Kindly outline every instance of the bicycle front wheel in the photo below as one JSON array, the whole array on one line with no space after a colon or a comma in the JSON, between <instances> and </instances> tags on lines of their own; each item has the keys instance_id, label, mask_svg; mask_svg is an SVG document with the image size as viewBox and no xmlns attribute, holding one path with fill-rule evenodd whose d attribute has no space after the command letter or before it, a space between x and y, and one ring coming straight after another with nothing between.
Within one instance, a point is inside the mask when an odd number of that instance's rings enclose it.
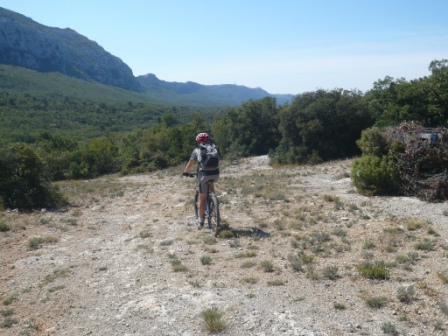
<instances>
[{"instance_id":1,"label":"bicycle front wheel","mask_svg":"<svg viewBox=\"0 0 448 336\"><path fill-rule=\"evenodd\" d=\"M219 203L218 199L215 195L211 195L208 199L209 206L208 219L209 229L210 227L211 232L215 237L218 235L220 223Z\"/></svg>"},{"instance_id":2,"label":"bicycle front wheel","mask_svg":"<svg viewBox=\"0 0 448 336\"><path fill-rule=\"evenodd\" d=\"M199 216L199 193L196 189L196 191L194 199L194 209L196 218L196 222L198 220Z\"/></svg>"}]
</instances>

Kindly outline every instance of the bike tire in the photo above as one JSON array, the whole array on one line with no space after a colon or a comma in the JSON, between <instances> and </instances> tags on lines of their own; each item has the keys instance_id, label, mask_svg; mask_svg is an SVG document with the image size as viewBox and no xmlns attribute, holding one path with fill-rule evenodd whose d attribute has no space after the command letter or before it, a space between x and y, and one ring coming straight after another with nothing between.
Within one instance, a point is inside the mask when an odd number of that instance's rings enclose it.
<instances>
[{"instance_id":1,"label":"bike tire","mask_svg":"<svg viewBox=\"0 0 448 336\"><path fill-rule=\"evenodd\" d=\"M198 220L199 216L199 193L197 189L194 197L194 208L196 221Z\"/></svg>"},{"instance_id":2,"label":"bike tire","mask_svg":"<svg viewBox=\"0 0 448 336\"><path fill-rule=\"evenodd\" d=\"M212 234L216 237L219 233L220 221L219 202L217 197L215 195L211 195L208 200L209 204L208 223Z\"/></svg>"}]
</instances>

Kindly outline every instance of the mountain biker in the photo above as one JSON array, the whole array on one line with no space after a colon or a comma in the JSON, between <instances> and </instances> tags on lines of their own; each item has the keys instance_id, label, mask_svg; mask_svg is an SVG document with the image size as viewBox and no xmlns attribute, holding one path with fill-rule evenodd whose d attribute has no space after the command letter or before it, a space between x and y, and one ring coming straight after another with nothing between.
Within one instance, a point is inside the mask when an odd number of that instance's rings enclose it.
<instances>
[{"instance_id":1,"label":"mountain biker","mask_svg":"<svg viewBox=\"0 0 448 336\"><path fill-rule=\"evenodd\" d=\"M217 149L210 141L210 136L206 133L200 133L196 136L196 140L198 143L198 147L195 149L193 151L189 161L183 171L183 175L188 175L189 170L191 169L195 161L199 162L198 163L198 172L197 176L200 199L198 224L197 224L199 229L203 227L204 223L205 211L206 207L207 191L208 186L207 181L213 180L216 181L219 179L219 168L216 164L211 166L207 165L203 159L204 153L204 148L211 146ZM210 183L210 192L213 193L214 191L214 185Z\"/></svg>"}]
</instances>

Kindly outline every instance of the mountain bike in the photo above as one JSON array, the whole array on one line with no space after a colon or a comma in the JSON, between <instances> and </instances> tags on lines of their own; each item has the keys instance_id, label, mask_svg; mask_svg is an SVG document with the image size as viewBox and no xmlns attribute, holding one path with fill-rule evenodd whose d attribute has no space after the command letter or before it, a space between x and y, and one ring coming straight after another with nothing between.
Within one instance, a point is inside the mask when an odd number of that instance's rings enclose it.
<instances>
[{"instance_id":1,"label":"mountain bike","mask_svg":"<svg viewBox=\"0 0 448 336\"><path fill-rule=\"evenodd\" d=\"M210 187L215 181L210 179L207 183L207 197L205 213L205 217L207 218L208 226L210 230L211 234L212 234L216 237L219 233L220 221L219 200L215 194L210 192ZM194 208L196 219L197 221L199 217L199 206L200 202L199 195L199 189L197 186L194 198ZM188 174L183 176L191 177L196 177L198 174Z\"/></svg>"}]
</instances>

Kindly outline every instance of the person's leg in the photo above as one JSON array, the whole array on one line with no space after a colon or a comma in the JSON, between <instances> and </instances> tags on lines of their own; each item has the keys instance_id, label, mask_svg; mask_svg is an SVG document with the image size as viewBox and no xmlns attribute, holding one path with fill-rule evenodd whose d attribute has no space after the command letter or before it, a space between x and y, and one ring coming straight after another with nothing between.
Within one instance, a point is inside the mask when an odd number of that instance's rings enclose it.
<instances>
[{"instance_id":1,"label":"person's leg","mask_svg":"<svg viewBox=\"0 0 448 336\"><path fill-rule=\"evenodd\" d=\"M199 212L198 225L203 227L205 219L205 214L207 195L207 188L208 186L203 172L199 171L198 175L199 199Z\"/></svg>"},{"instance_id":2,"label":"person's leg","mask_svg":"<svg viewBox=\"0 0 448 336\"><path fill-rule=\"evenodd\" d=\"M200 198L199 215L199 219L201 227L204 223L204 221L206 205L207 194L205 193L201 193L199 194Z\"/></svg>"},{"instance_id":3,"label":"person's leg","mask_svg":"<svg viewBox=\"0 0 448 336\"><path fill-rule=\"evenodd\" d=\"M208 177L210 178L209 179L213 180L213 182L217 182L219 178L219 175L213 175ZM212 183L208 186L210 186L210 193L214 193L215 192L214 183Z\"/></svg>"}]
</instances>

